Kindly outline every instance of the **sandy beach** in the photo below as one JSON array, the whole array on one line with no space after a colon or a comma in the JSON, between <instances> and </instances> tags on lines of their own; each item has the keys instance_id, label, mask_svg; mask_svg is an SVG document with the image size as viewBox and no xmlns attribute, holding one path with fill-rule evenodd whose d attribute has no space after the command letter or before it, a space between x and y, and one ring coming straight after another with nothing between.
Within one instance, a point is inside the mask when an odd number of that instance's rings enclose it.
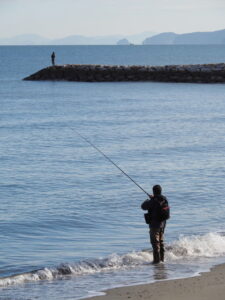
<instances>
[{"instance_id":1,"label":"sandy beach","mask_svg":"<svg viewBox=\"0 0 225 300\"><path fill-rule=\"evenodd\" d=\"M160 281L151 284L147 284L127 287L117 288L110 290L106 291L106 295L89 298L87 299L92 300L123 300L127 299L132 300L139 300L137 299L146 300L191 300L225 300L225 264L214 267L210 272L203 273L199 276L183 279Z\"/></svg>"}]
</instances>

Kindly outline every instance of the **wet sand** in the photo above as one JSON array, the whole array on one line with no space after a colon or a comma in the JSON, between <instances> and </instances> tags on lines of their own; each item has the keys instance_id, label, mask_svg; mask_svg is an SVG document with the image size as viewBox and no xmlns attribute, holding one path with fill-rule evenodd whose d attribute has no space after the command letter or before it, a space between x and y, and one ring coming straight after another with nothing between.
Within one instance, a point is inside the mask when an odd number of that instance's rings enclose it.
<instances>
[{"instance_id":1,"label":"wet sand","mask_svg":"<svg viewBox=\"0 0 225 300\"><path fill-rule=\"evenodd\" d=\"M199 276L183 279L160 281L151 284L147 284L127 287L117 288L110 290L106 291L106 295L89 298L87 299L92 300L140 300L200 300L225 300L225 264L214 267L210 272L205 273L201 273Z\"/></svg>"}]
</instances>

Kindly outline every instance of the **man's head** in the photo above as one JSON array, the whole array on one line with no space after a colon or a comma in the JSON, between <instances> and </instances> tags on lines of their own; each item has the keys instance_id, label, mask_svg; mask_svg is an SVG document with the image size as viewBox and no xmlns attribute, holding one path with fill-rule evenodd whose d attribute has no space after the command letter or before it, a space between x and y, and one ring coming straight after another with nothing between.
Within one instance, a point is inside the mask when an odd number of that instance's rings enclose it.
<instances>
[{"instance_id":1,"label":"man's head","mask_svg":"<svg viewBox=\"0 0 225 300\"><path fill-rule=\"evenodd\" d=\"M161 195L162 189L160 185L154 185L153 188L153 192L154 196L158 196Z\"/></svg>"}]
</instances>

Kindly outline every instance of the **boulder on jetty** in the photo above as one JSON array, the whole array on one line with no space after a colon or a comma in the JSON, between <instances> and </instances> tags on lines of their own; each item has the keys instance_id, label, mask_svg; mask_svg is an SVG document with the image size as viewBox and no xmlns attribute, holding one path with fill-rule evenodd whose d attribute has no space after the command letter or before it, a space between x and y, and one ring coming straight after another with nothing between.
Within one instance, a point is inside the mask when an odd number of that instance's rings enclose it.
<instances>
[{"instance_id":1,"label":"boulder on jetty","mask_svg":"<svg viewBox=\"0 0 225 300\"><path fill-rule=\"evenodd\" d=\"M225 83L225 65L223 62L218 64L207 64L185 65L150 66L141 66L135 65L131 66L95 65L78 65L73 64L50 66L39 71L23 79L25 80L39 80L62 81L72 81L95 82L108 82L131 81L146 81L169 82L207 83Z\"/></svg>"}]
</instances>

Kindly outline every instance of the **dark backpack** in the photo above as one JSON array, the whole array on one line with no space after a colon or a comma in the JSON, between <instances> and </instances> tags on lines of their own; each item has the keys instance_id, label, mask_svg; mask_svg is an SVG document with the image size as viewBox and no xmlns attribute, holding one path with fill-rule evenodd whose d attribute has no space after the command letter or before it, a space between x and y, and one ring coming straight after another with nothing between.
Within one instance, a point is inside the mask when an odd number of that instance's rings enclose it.
<instances>
[{"instance_id":1,"label":"dark backpack","mask_svg":"<svg viewBox=\"0 0 225 300\"><path fill-rule=\"evenodd\" d=\"M170 207L169 207L167 199L164 197L159 196L161 197L157 200L155 200L155 204L156 206L154 210L157 210L157 221L161 222L164 221L168 220L170 217ZM151 224L152 218L152 212L150 211L147 212L149 213L144 214L144 216L146 224Z\"/></svg>"},{"instance_id":2,"label":"dark backpack","mask_svg":"<svg viewBox=\"0 0 225 300\"><path fill-rule=\"evenodd\" d=\"M158 219L161 223L161 221L165 221L169 219L170 217L170 208L168 204L168 202L166 198L162 199L161 201L157 201L158 205Z\"/></svg>"}]
</instances>

